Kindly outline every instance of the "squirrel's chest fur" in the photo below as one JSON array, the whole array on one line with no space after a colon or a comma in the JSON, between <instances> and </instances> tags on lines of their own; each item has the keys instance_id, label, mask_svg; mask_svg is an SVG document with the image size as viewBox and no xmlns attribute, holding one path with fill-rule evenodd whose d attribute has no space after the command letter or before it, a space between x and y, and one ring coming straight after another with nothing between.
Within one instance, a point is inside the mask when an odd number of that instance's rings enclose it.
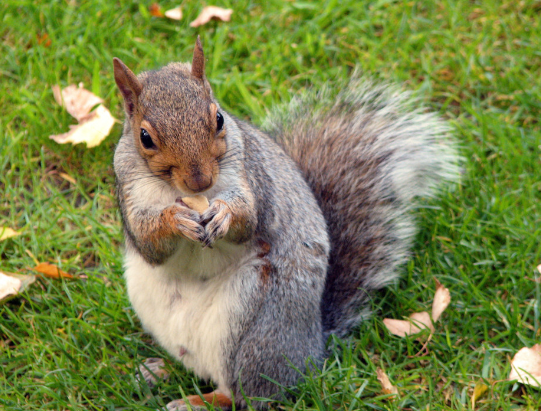
<instances>
[{"instance_id":1,"label":"squirrel's chest fur","mask_svg":"<svg viewBox=\"0 0 541 411\"><path fill-rule=\"evenodd\" d=\"M220 386L225 386L225 366L224 359L228 356L236 330L232 325L231 316L242 316L243 308L242 304L251 289L256 289L258 280L257 266L259 261L256 255L243 245L234 245L223 242L212 249L202 249L183 242L176 254L163 265L153 267L144 261L139 254L128 249L125 258L127 288L131 302L143 325L173 357L183 362L185 366L192 369L203 378L210 378Z\"/></svg>"}]
</instances>

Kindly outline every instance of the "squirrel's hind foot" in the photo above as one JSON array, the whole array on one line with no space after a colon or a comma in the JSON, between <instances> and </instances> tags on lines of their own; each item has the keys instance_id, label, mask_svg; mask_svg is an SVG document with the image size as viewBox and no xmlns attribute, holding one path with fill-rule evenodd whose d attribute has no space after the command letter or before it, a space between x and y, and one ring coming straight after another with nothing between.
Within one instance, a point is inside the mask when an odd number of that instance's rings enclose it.
<instances>
[{"instance_id":1,"label":"squirrel's hind foot","mask_svg":"<svg viewBox=\"0 0 541 411\"><path fill-rule=\"evenodd\" d=\"M230 398L224 394L216 391L202 395L203 399L197 395L188 396L187 398L192 410L206 410L205 402L217 407L223 411L231 410L232 406L232 402ZM185 401L181 399L175 400L167 404L167 411L188 411L189 409Z\"/></svg>"}]
</instances>

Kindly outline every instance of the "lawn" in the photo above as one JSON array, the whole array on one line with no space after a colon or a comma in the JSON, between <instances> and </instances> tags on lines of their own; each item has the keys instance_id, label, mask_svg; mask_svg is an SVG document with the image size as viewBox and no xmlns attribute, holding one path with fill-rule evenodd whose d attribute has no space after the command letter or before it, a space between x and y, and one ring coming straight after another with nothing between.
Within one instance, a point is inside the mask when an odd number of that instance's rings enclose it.
<instances>
[{"instance_id":1,"label":"lawn","mask_svg":"<svg viewBox=\"0 0 541 411\"><path fill-rule=\"evenodd\" d=\"M372 302L373 317L361 325L348 340L337 341L323 369L295 388L295 399L273 407L289 410L540 410L541 390L507 381L512 356L522 347L541 342L541 274L534 269L541 261L541 1L364 1L352 0L316 2L268 1L263 5L248 1L213 3L235 9L230 23L214 22L195 29L188 26L204 5L185 1L181 22L151 16L148 2L3 0L0 9L0 224L21 231L22 235L0 242L0 270L30 274L37 262L50 262L81 278L74 280L40 279L21 296L0 307L0 408L8 410L154 410L173 399L210 390L206 383L178 365L171 369L173 378L151 389L136 382L134 370L146 356L167 356L142 329L128 301L122 276L122 233L114 193L112 155L122 127L119 122L102 145L88 150L85 145L58 145L47 136L64 132L75 122L54 100L51 86L81 83L104 99L116 119L123 119L122 103L113 78L112 57L119 57L136 73L175 61L189 61L197 33L201 36L207 57L207 74L223 107L235 115L261 125L270 106L285 102L306 86L318 87L347 76L356 67L377 80L392 82L417 92L424 103L451 123L465 159L461 184L447 190L416 212L420 227L412 256L399 283L376 295ZM417 339L391 336L382 324L385 317L399 318L430 307L435 288L434 276L451 290L452 301L425 348ZM394 400L383 394L375 374L378 367L384 368L400 395ZM166 10L179 4L165 0L159 4Z\"/></svg>"}]
</instances>

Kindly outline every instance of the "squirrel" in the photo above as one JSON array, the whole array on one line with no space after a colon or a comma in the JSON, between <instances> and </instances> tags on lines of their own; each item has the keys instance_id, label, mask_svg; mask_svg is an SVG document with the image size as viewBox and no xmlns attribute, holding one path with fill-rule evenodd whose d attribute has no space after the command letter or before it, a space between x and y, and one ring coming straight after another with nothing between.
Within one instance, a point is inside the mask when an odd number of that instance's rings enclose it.
<instances>
[{"instance_id":1,"label":"squirrel","mask_svg":"<svg viewBox=\"0 0 541 411\"><path fill-rule=\"evenodd\" d=\"M457 149L445 120L412 107L410 95L387 85L376 85L355 75L335 96L330 89L306 93L270 115L261 130L223 111L205 75L205 56L198 36L191 63L175 63L136 75L118 58L114 59L114 78L124 100L126 119L114 156L117 195L125 234L125 277L129 299L145 330L170 354L198 376L214 382L216 390L201 397L196 395L168 403L167 410L179 410L204 409L207 402L223 410L246 407L248 400L254 409L264 409L267 403L249 397L282 398L280 386L294 386L305 371L323 362L329 335L345 336L368 315L367 300L373 292L396 279L411 247L416 229L412 213L417 197L433 197L444 182L458 179ZM189 208L181 198L203 194L211 203L202 213ZM145 378L150 384L158 369L151 367Z\"/></svg>"}]
</instances>

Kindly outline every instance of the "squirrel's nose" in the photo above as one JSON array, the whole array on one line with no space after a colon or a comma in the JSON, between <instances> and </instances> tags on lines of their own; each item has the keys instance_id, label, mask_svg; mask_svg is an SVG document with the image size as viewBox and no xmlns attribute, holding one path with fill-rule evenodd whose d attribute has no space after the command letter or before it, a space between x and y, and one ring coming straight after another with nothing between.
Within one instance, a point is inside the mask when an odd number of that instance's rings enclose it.
<instances>
[{"instance_id":1,"label":"squirrel's nose","mask_svg":"<svg viewBox=\"0 0 541 411\"><path fill-rule=\"evenodd\" d=\"M184 180L186 185L191 191L196 192L201 192L207 189L211 186L212 182L212 176L207 176L203 174L198 173L198 174L193 175L189 178Z\"/></svg>"}]
</instances>

